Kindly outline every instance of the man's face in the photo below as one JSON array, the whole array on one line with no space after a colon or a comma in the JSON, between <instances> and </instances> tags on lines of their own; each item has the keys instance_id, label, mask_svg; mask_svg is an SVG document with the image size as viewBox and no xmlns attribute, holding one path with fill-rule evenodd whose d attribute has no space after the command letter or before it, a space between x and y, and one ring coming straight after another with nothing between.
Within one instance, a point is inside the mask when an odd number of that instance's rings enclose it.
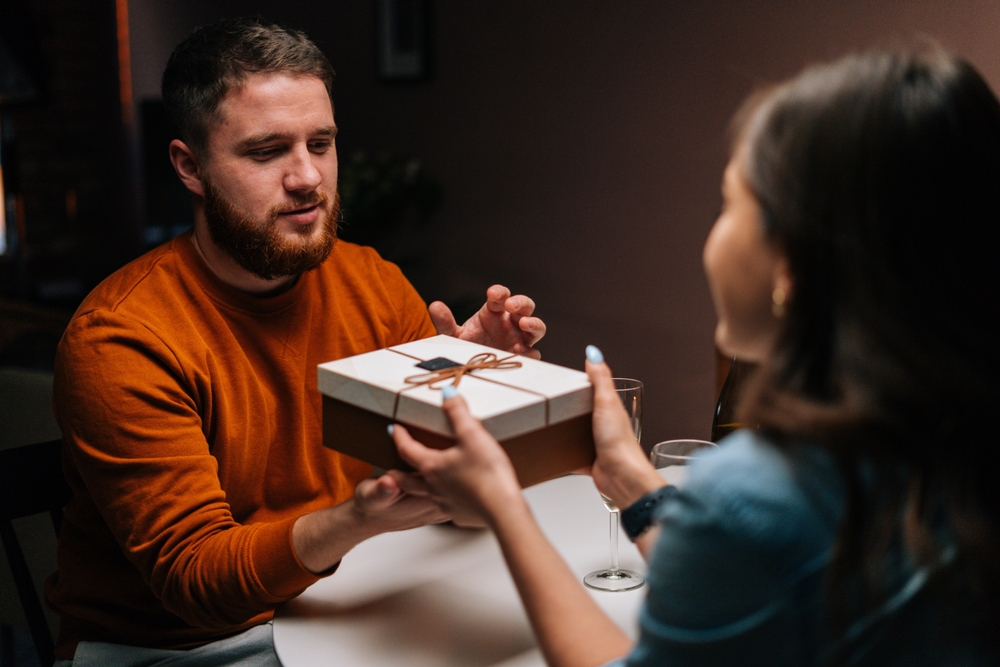
<instances>
[{"instance_id":1,"label":"man's face","mask_svg":"<svg viewBox=\"0 0 1000 667\"><path fill-rule=\"evenodd\" d=\"M335 244L339 204L337 193L337 161L334 140L336 130L330 101L324 84L316 77L279 74L251 74L243 88L229 92L218 107L218 119L211 127L201 173L205 191L205 217L211 239L244 269L266 280L297 274L320 265Z\"/></svg>"}]
</instances>

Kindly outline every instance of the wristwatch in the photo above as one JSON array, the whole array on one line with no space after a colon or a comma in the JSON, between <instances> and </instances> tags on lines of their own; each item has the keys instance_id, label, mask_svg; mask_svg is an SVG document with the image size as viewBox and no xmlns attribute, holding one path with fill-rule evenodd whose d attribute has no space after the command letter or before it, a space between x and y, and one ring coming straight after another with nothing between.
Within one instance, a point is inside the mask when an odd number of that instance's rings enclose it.
<instances>
[{"instance_id":1,"label":"wristwatch","mask_svg":"<svg viewBox=\"0 0 1000 667\"><path fill-rule=\"evenodd\" d=\"M656 507L677 490L675 486L666 485L646 493L635 502L621 512L621 521L623 529L630 540L634 541L650 527L653 521L653 513Z\"/></svg>"}]
</instances>

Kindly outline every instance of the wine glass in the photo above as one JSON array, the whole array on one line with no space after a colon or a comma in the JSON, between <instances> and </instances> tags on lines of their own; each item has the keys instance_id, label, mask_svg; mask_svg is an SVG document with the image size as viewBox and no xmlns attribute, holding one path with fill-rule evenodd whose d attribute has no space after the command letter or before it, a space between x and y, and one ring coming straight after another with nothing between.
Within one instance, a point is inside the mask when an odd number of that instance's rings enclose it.
<instances>
[{"instance_id":1,"label":"wine glass","mask_svg":"<svg viewBox=\"0 0 1000 667\"><path fill-rule=\"evenodd\" d=\"M609 498L601 494L602 499L610 514L610 564L608 568L589 573L584 578L584 584L589 588L606 591L625 591L637 588L644 584L644 577L635 571L618 568L619 510ZM614 378L616 392L621 399L629 416L635 437L638 442L641 437L641 419L643 383L635 379L623 378Z\"/></svg>"},{"instance_id":2,"label":"wine glass","mask_svg":"<svg viewBox=\"0 0 1000 667\"><path fill-rule=\"evenodd\" d=\"M660 442L654 445L650 453L650 459L654 467L658 469L662 477L670 484L677 486L682 485L686 477L686 467L698 449L718 447L714 442L692 439L681 439Z\"/></svg>"}]
</instances>

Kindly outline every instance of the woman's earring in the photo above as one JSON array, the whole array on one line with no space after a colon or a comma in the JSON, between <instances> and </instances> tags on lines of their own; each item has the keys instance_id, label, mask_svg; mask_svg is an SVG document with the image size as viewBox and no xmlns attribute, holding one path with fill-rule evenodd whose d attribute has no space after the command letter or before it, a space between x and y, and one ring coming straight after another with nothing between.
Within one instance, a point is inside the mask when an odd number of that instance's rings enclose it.
<instances>
[{"instance_id":1,"label":"woman's earring","mask_svg":"<svg viewBox=\"0 0 1000 667\"><path fill-rule=\"evenodd\" d=\"M772 293L772 313L776 319L782 319L784 316L786 311L785 307L786 297L786 291L780 287L776 287Z\"/></svg>"}]
</instances>

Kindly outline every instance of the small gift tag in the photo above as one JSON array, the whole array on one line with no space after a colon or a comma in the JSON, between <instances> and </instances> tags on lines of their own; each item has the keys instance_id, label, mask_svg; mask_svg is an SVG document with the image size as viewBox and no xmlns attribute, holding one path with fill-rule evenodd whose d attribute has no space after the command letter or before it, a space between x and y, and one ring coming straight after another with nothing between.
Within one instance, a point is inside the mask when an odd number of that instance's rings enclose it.
<instances>
[{"instance_id":1,"label":"small gift tag","mask_svg":"<svg viewBox=\"0 0 1000 667\"><path fill-rule=\"evenodd\" d=\"M436 371L448 368L460 366L461 364L443 357L437 357L414 365L415 366L428 371Z\"/></svg>"}]
</instances>

